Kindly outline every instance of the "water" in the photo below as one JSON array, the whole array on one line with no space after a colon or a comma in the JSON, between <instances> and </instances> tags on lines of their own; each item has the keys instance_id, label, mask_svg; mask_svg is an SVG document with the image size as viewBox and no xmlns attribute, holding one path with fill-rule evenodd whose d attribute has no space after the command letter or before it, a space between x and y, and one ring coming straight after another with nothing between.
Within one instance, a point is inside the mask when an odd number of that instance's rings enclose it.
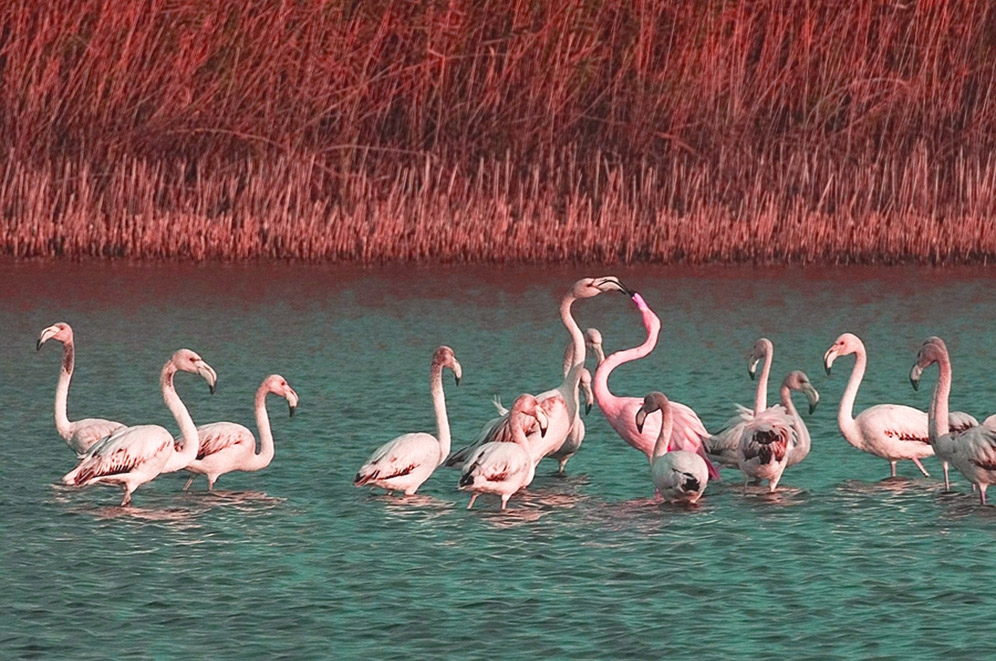
<instances>
[{"instance_id":1,"label":"water","mask_svg":"<svg viewBox=\"0 0 996 661\"><path fill-rule=\"evenodd\" d=\"M4 657L271 658L597 657L686 655L719 657L890 657L968 655L996 644L989 618L996 609L996 564L992 560L996 510L980 508L960 475L952 495L905 463L898 480L886 480L888 463L847 446L835 428L835 408L854 359L839 359L830 378L823 374L821 355L839 333L849 329L866 339L871 359L857 408L888 401L927 405L937 370L926 372L921 393L912 392L906 376L922 337L935 333L947 339L955 364L953 404L981 418L996 410L990 367L996 363L996 339L990 330L996 295L986 270L872 269L825 270L677 269L353 269L31 264L0 264L0 484L0 577L0 647ZM578 276L615 272L640 291L664 321L660 345L649 358L620 368L610 384L617 394L642 395L655 388L694 408L713 431L753 392L744 356L762 333L776 343L772 388L789 369L804 368L823 396L819 410L807 420L814 440L810 457L783 477L784 492L773 498L743 493L736 472L725 472L694 511L653 505L646 461L615 436L596 409L587 417L588 437L562 479L545 462L532 488L502 515L489 498L469 512L453 471L441 470L411 499L392 498L350 485L355 470L376 446L402 432L434 429L426 373L436 345L451 344L465 369L462 386L445 385L456 441L470 439L492 414L490 396L542 391L557 384L566 335L555 313L559 297ZM137 490L133 510L116 508L121 493L108 487L73 491L54 484L75 462L53 427L51 409L61 347L32 348L40 329L62 319L75 326L78 365L70 398L70 418L94 415L176 429L157 392L158 371L171 351L184 346L198 350L219 373L219 392L212 397L196 375L178 375L177 386L196 421L252 422L251 396L266 373L281 372L302 397L298 415L288 420L283 401L269 399L278 455L264 472L222 476L218 494L182 493L183 473L166 476ZM638 343L643 333L635 307L623 296L605 295L574 306L580 324L601 329L608 351Z\"/></svg>"}]
</instances>

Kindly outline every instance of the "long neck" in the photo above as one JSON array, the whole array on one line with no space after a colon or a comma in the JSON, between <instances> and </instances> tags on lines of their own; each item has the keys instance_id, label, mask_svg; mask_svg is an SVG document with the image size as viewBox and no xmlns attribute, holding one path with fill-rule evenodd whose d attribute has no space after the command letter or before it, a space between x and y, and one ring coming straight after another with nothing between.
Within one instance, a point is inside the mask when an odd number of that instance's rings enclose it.
<instances>
[{"instance_id":1,"label":"long neck","mask_svg":"<svg viewBox=\"0 0 996 661\"><path fill-rule=\"evenodd\" d=\"M949 433L949 400L952 372L950 359L946 352L938 360L939 376L928 413L929 438L932 442Z\"/></svg>"},{"instance_id":2,"label":"long neck","mask_svg":"<svg viewBox=\"0 0 996 661\"><path fill-rule=\"evenodd\" d=\"M574 357L574 350L573 337L572 342L568 345L564 355L562 370L563 377L567 377L571 368L574 364L573 355Z\"/></svg>"},{"instance_id":3,"label":"long neck","mask_svg":"<svg viewBox=\"0 0 996 661\"><path fill-rule=\"evenodd\" d=\"M67 440L72 436L71 424L68 418L67 407L69 387L74 369L74 343L71 339L63 343L63 359L56 391L55 402L55 421L58 433Z\"/></svg>"},{"instance_id":4,"label":"long neck","mask_svg":"<svg viewBox=\"0 0 996 661\"><path fill-rule=\"evenodd\" d=\"M170 472L184 467L196 458L199 447L198 433L195 425L187 409L176 392L173 381L176 370L172 362L168 362L163 368L161 378L161 384L165 403L173 415L179 427L183 444L168 461L163 472Z\"/></svg>"},{"instance_id":5,"label":"long neck","mask_svg":"<svg viewBox=\"0 0 996 661\"><path fill-rule=\"evenodd\" d=\"M269 419L266 407L266 397L269 391L265 384L260 386L255 396L255 415L260 441L260 450L258 454L254 452L249 468L243 470L259 470L269 465L273 458L275 453L274 443Z\"/></svg>"},{"instance_id":6,"label":"long neck","mask_svg":"<svg viewBox=\"0 0 996 661\"><path fill-rule=\"evenodd\" d=\"M561 393L566 403L569 419L575 419L579 405L578 396L578 388L580 381L581 369L583 368L586 356L586 349L583 333L571 314L571 307L576 298L569 292L562 300L560 308L561 319L571 338L572 364L561 385Z\"/></svg>"},{"instance_id":7,"label":"long neck","mask_svg":"<svg viewBox=\"0 0 996 661\"><path fill-rule=\"evenodd\" d=\"M657 458L670 451L669 441L671 437L673 426L673 415L671 406L667 405L661 409L662 417L662 423L660 431L655 444L651 460L651 465Z\"/></svg>"},{"instance_id":8,"label":"long neck","mask_svg":"<svg viewBox=\"0 0 996 661\"><path fill-rule=\"evenodd\" d=\"M522 447L530 455L530 447L529 442L524 430L525 414L516 411L511 414L510 421L512 429L512 441Z\"/></svg>"},{"instance_id":9,"label":"long neck","mask_svg":"<svg viewBox=\"0 0 996 661\"><path fill-rule=\"evenodd\" d=\"M619 399L609 391L607 383L608 378L613 369L622 364L642 358L649 354L656 345L661 327L661 322L654 312L640 299L637 304L641 312L643 322L647 335L645 341L639 346L626 350L614 352L598 365L592 384L596 400L601 409L611 408L612 401Z\"/></svg>"},{"instance_id":10,"label":"long neck","mask_svg":"<svg viewBox=\"0 0 996 661\"><path fill-rule=\"evenodd\" d=\"M764 363L761 374L759 378L755 395L754 409L754 413L757 414L767 409L767 390L769 374L773 356L773 352L769 346L765 352Z\"/></svg>"},{"instance_id":11,"label":"long neck","mask_svg":"<svg viewBox=\"0 0 996 661\"><path fill-rule=\"evenodd\" d=\"M844 392L842 396L838 413L838 425L845 437L854 430L855 424L853 416L853 409L857 392L866 369L867 358L863 345L855 353L855 363Z\"/></svg>"},{"instance_id":12,"label":"long neck","mask_svg":"<svg viewBox=\"0 0 996 661\"><path fill-rule=\"evenodd\" d=\"M440 448L440 464L450 454L451 439L442 382L442 365L433 364L431 368L431 393L437 424L437 436Z\"/></svg>"},{"instance_id":13,"label":"long neck","mask_svg":"<svg viewBox=\"0 0 996 661\"><path fill-rule=\"evenodd\" d=\"M798 414L791 397L791 391L788 385L783 383L780 390L780 403L793 418L797 418Z\"/></svg>"}]
</instances>

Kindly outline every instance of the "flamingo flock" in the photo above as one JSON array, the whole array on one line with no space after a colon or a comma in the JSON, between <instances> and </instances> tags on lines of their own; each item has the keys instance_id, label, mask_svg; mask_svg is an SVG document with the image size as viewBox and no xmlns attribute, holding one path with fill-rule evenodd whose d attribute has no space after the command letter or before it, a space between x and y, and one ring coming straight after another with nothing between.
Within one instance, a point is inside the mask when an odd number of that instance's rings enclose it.
<instances>
[{"instance_id":1,"label":"flamingo flock","mask_svg":"<svg viewBox=\"0 0 996 661\"><path fill-rule=\"evenodd\" d=\"M767 482L764 492L776 493L787 469L801 463L811 451L811 436L791 397L795 391L805 396L812 415L821 397L803 370L790 370L781 382L778 404L768 407L768 383L774 358L774 343L759 337L748 353L748 374L757 381L751 408L738 405L728 423L711 435L693 409L656 391L643 395L620 396L609 390L608 377L619 367L646 357L656 348L663 324L642 296L613 275L579 280L561 298L558 315L568 337L558 385L540 394L520 393L507 410L495 399L498 415L485 423L472 443L453 451L443 383L444 370L450 370L458 387L464 371L452 348L440 345L433 353L429 371L430 392L436 426L435 434L416 432L402 434L378 447L358 469L352 483L412 497L439 468L458 468L457 490L470 492L469 510L481 494L497 496L503 511L511 498L529 487L543 458L557 462L557 475L564 475L568 461L579 452L586 433L580 397L584 394L586 415L595 403L614 433L647 458L655 500L694 508L712 481L720 480L720 468L740 470L745 488ZM179 430L178 436L158 425L129 426L99 417L69 421L68 395L75 364L74 330L65 322L46 327L38 337L36 350L52 339L62 344L63 356L55 397L55 421L58 434L78 456L78 465L61 478L70 487L110 484L123 490L122 507L130 504L135 489L163 474L185 470L190 476L182 490L188 491L198 475L205 475L209 492L223 474L264 470L275 457L274 440L265 401L270 393L286 399L292 417L300 399L284 377L273 373L263 379L252 402L260 443L249 428L229 421L196 425L173 385L177 372L198 374L214 393L218 374L197 353L184 348L171 355L160 372L161 395ZM854 448L887 460L894 478L898 461L910 460L924 476L930 477L921 460L936 454L943 467L945 489L950 491L949 466L953 466L971 483L985 506L987 486L996 482L996 414L980 423L968 413L948 411L953 369L945 342L936 336L924 340L908 377L916 390L925 369L937 364L938 378L928 412L902 404L877 404L854 415L855 399L867 367L866 347L856 335L844 332L827 350L822 360L828 377L836 359L854 354L854 363L839 405L837 421L841 436ZM607 293L621 293L634 303L646 335L640 345L605 355L602 333L592 327L583 332L574 316L574 304ZM593 377L585 365L589 349L596 360Z\"/></svg>"}]
</instances>

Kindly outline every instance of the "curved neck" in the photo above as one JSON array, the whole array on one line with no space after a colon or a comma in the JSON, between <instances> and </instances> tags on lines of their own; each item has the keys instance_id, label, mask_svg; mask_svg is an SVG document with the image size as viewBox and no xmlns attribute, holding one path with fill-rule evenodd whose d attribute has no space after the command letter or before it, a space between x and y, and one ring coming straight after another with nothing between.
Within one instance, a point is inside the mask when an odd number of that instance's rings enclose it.
<instances>
[{"instance_id":1,"label":"curved neck","mask_svg":"<svg viewBox=\"0 0 996 661\"><path fill-rule=\"evenodd\" d=\"M260 442L260 452L255 454L255 448L249 466L246 470L257 470L267 467L273 458L275 451L271 427L266 407L266 396L270 392L265 384L260 386L255 396L255 414Z\"/></svg>"},{"instance_id":2,"label":"curved neck","mask_svg":"<svg viewBox=\"0 0 996 661\"><path fill-rule=\"evenodd\" d=\"M866 369L867 358L865 350L862 345L855 352L855 363L841 399L838 415L838 425L845 436L853 430L855 423L853 415L853 409L857 392Z\"/></svg>"},{"instance_id":3,"label":"curved neck","mask_svg":"<svg viewBox=\"0 0 996 661\"><path fill-rule=\"evenodd\" d=\"M69 439L72 434L71 424L68 418L68 395L71 379L74 369L74 344L71 339L63 344L63 359L55 397L55 421L58 433L65 439Z\"/></svg>"},{"instance_id":4,"label":"curved neck","mask_svg":"<svg viewBox=\"0 0 996 661\"><path fill-rule=\"evenodd\" d=\"M571 307L576 298L569 292L562 300L560 307L561 319L571 338L571 363L570 368L564 378L569 379L572 371L575 373L573 386L576 390L580 377L580 370L572 369L579 365L583 366L586 356L586 348L583 333L571 314Z\"/></svg>"},{"instance_id":5,"label":"curved neck","mask_svg":"<svg viewBox=\"0 0 996 661\"><path fill-rule=\"evenodd\" d=\"M512 441L521 446L531 457L529 442L524 429L524 423L527 416L523 413L516 411L510 414L510 420L512 428Z\"/></svg>"},{"instance_id":6,"label":"curved neck","mask_svg":"<svg viewBox=\"0 0 996 661\"><path fill-rule=\"evenodd\" d=\"M571 342L566 348L563 360L562 371L562 376L566 378L574 364L573 358L574 354L574 350L573 337Z\"/></svg>"},{"instance_id":7,"label":"curved neck","mask_svg":"<svg viewBox=\"0 0 996 661\"><path fill-rule=\"evenodd\" d=\"M949 398L951 386L952 372L950 358L945 351L937 361L939 372L939 377L935 387L933 396L928 413L928 422L929 438L932 442L949 433Z\"/></svg>"},{"instance_id":8,"label":"curved neck","mask_svg":"<svg viewBox=\"0 0 996 661\"><path fill-rule=\"evenodd\" d=\"M593 388L596 400L600 408L604 409L609 402L618 398L612 394L607 385L608 378L613 369L622 364L642 358L649 354L656 345L661 327L661 322L654 312L640 299L637 303L641 313L644 326L647 334L644 342L639 346L626 350L615 352L606 358L598 365L593 380Z\"/></svg>"},{"instance_id":9,"label":"curved neck","mask_svg":"<svg viewBox=\"0 0 996 661\"><path fill-rule=\"evenodd\" d=\"M443 462L450 452L451 442L450 429L448 421L442 382L442 365L433 364L430 371L431 393L437 424L437 437L440 447L440 454L439 463Z\"/></svg>"},{"instance_id":10,"label":"curved neck","mask_svg":"<svg viewBox=\"0 0 996 661\"><path fill-rule=\"evenodd\" d=\"M791 390L788 385L783 383L780 390L780 403L793 418L799 417L796 408L795 408L791 398Z\"/></svg>"},{"instance_id":11,"label":"curved neck","mask_svg":"<svg viewBox=\"0 0 996 661\"><path fill-rule=\"evenodd\" d=\"M754 408L755 415L767 409L767 390L769 374L773 356L772 346L768 346L765 352L764 363L761 374L759 378L755 395Z\"/></svg>"},{"instance_id":12,"label":"curved neck","mask_svg":"<svg viewBox=\"0 0 996 661\"><path fill-rule=\"evenodd\" d=\"M199 447L198 433L195 425L187 409L180 399L175 390L173 379L177 370L171 360L163 368L161 376L161 384L164 400L179 426L183 445L175 451L168 461L162 472L170 472L184 467L196 458Z\"/></svg>"},{"instance_id":13,"label":"curved neck","mask_svg":"<svg viewBox=\"0 0 996 661\"><path fill-rule=\"evenodd\" d=\"M673 415L671 406L668 405L661 409L662 419L661 428L655 444L651 459L651 465L657 458L670 451L670 442L673 426Z\"/></svg>"}]
</instances>

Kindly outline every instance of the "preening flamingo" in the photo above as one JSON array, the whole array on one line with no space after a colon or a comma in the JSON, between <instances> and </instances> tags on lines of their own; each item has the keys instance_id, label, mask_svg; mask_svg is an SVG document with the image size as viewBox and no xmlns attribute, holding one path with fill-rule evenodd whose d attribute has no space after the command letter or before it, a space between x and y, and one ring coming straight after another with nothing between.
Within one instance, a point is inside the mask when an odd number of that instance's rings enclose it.
<instances>
[{"instance_id":1,"label":"preening flamingo","mask_svg":"<svg viewBox=\"0 0 996 661\"><path fill-rule=\"evenodd\" d=\"M635 414L643 403L643 399L635 397L618 397L609 390L607 383L610 374L617 366L647 356L656 345L661 325L659 319L638 293L633 293L632 298L641 313L647 336L643 344L627 350L618 351L605 358L601 345L601 334L595 329L588 329L588 341L600 359L593 381L595 399L601 412L612 427L627 444L645 454L648 460L652 460L655 443L661 424L659 415L648 417L642 431L635 426ZM670 447L700 453L705 460L711 477L718 478L718 471L706 457L702 444L708 433L701 421L692 409L676 402L670 402L674 420L670 440Z\"/></svg>"},{"instance_id":2,"label":"preening flamingo","mask_svg":"<svg viewBox=\"0 0 996 661\"><path fill-rule=\"evenodd\" d=\"M55 420L58 433L77 454L86 452L95 442L124 427L122 423L105 419L89 418L73 422L68 419L67 406L69 388L74 369L75 355L73 330L68 323L60 322L44 329L36 342L36 350L40 350L43 344L52 338L63 344L63 360L55 396Z\"/></svg>"},{"instance_id":3,"label":"preening flamingo","mask_svg":"<svg viewBox=\"0 0 996 661\"><path fill-rule=\"evenodd\" d=\"M935 387L929 411L929 440L939 458L945 463L945 489L950 489L946 465L951 462L979 491L981 505L986 505L986 490L988 485L996 483L996 424L996 418L990 416L984 423L960 432L951 431L949 423L948 401L951 387L951 362L945 343L939 337L929 337L924 342L917 354L917 359L910 372L911 385L917 390L923 369L936 362L939 370L939 377Z\"/></svg>"},{"instance_id":4,"label":"preening flamingo","mask_svg":"<svg viewBox=\"0 0 996 661\"><path fill-rule=\"evenodd\" d=\"M850 333L841 334L824 355L825 370L830 376L832 363L840 356L855 354L855 363L841 400L838 416L838 426L845 439L854 447L886 459L890 462L892 478L896 476L896 463L901 460L911 460L925 476L930 476L919 459L933 455L934 451L929 442L928 417L924 411L905 405L886 404L876 405L862 411L857 417L853 417L853 408L857 392L866 369L867 357L864 344L858 337ZM974 426L978 423L969 415L956 412L950 416L959 426L966 425Z\"/></svg>"},{"instance_id":5,"label":"preening flamingo","mask_svg":"<svg viewBox=\"0 0 996 661\"><path fill-rule=\"evenodd\" d=\"M189 488L198 474L207 475L208 490L212 490L219 476L234 471L258 471L268 466L272 460L275 452L273 438L265 401L267 394L272 393L282 396L287 400L292 417L299 402L299 397L282 376L274 374L263 380L255 395L255 416L260 438L260 452L256 454L256 439L247 427L231 422L218 422L198 426L199 449L195 459L187 465L186 470L192 474L184 486L184 491Z\"/></svg>"},{"instance_id":6,"label":"preening flamingo","mask_svg":"<svg viewBox=\"0 0 996 661\"><path fill-rule=\"evenodd\" d=\"M578 391L586 354L584 336L570 312L575 300L590 298L606 292L617 292L629 295L635 294L612 275L598 278L584 278L576 282L561 300L560 311L561 319L571 338L573 347L573 365L558 387L536 396L549 421L549 428L544 436L535 428L526 432L529 452L536 464L544 457L553 455L562 447L571 432L579 405ZM485 442L512 442L512 432L507 417L478 440ZM473 451L473 447L462 449L449 458L447 465L460 465Z\"/></svg>"},{"instance_id":7,"label":"preening flamingo","mask_svg":"<svg viewBox=\"0 0 996 661\"><path fill-rule=\"evenodd\" d=\"M169 359L161 370L161 385L164 401L178 423L181 432L182 444L177 446L170 431L158 425L144 425L121 428L92 446L82 457L77 467L62 478L63 483L77 487L98 484L118 485L124 489L124 497L120 506L128 505L136 488L161 474L183 469L196 457L199 445L196 426L176 392L173 381L176 371L195 372L207 381L211 394L215 390L217 379L215 371L195 352L182 348Z\"/></svg>"},{"instance_id":8,"label":"preening flamingo","mask_svg":"<svg viewBox=\"0 0 996 661\"><path fill-rule=\"evenodd\" d=\"M652 479L659 494L666 502L694 504L699 500L708 483L709 470L705 460L698 453L681 450L672 450L669 445L674 421L672 407L668 399L661 392L652 392L646 396L636 413L634 421L637 429L641 431L649 413L660 410L662 420L650 461Z\"/></svg>"},{"instance_id":9,"label":"preening flamingo","mask_svg":"<svg viewBox=\"0 0 996 661\"><path fill-rule=\"evenodd\" d=\"M462 375L462 369L449 346L440 346L434 353L430 369L431 395L436 417L438 439L430 434L422 432L405 434L390 441L377 449L359 470L354 479L355 486L369 485L382 488L391 493L401 491L406 495L413 495L448 455L451 443L450 430L446 410L442 379L442 368L451 368L458 386Z\"/></svg>"},{"instance_id":10,"label":"preening flamingo","mask_svg":"<svg viewBox=\"0 0 996 661\"><path fill-rule=\"evenodd\" d=\"M458 482L459 489L473 492L467 509L471 509L478 495L484 493L500 495L501 509L504 510L511 495L530 484L534 476L536 463L529 452L529 442L526 437L525 426L536 427L540 436L547 432L549 421L540 403L532 395L524 394L516 398L509 413L507 426L511 433L511 442L490 442L481 446L471 455L463 469Z\"/></svg>"}]
</instances>

